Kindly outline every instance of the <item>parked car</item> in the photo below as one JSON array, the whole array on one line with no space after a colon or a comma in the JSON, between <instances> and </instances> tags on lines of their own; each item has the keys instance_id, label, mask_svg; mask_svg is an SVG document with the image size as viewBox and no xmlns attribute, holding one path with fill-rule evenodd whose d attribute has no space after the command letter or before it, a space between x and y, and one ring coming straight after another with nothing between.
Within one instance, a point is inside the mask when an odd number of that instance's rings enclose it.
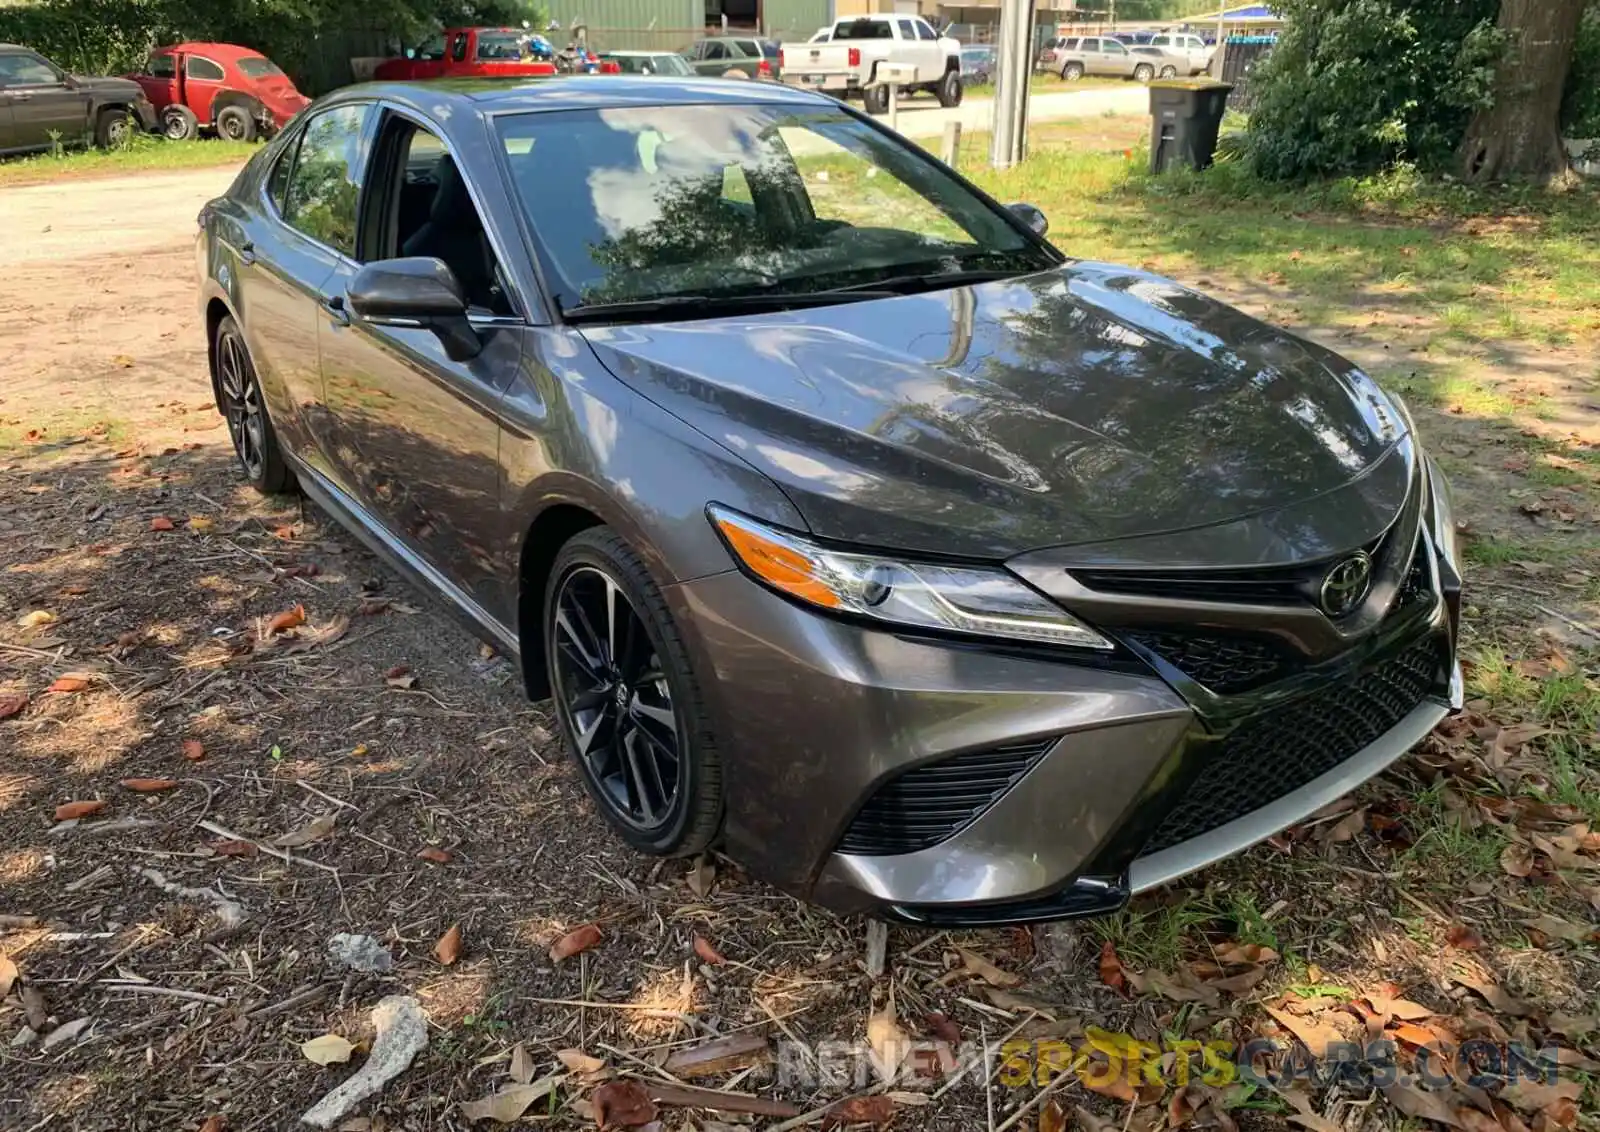
<instances>
[{"instance_id":1,"label":"parked car","mask_svg":"<svg viewBox=\"0 0 1600 1132\"><path fill-rule=\"evenodd\" d=\"M995 80L996 52L992 46L982 45L970 45L962 47L960 54L962 81L966 86L993 84Z\"/></svg>"},{"instance_id":2,"label":"parked car","mask_svg":"<svg viewBox=\"0 0 1600 1132\"><path fill-rule=\"evenodd\" d=\"M203 126L213 130L221 137L236 141L252 141L259 135L275 133L310 102L275 64L250 48L228 44L189 42L152 50L141 72L127 76L139 84L157 112L162 132L172 141L196 137Z\"/></svg>"},{"instance_id":3,"label":"parked car","mask_svg":"<svg viewBox=\"0 0 1600 1132\"><path fill-rule=\"evenodd\" d=\"M1156 78L1169 79L1188 74L1190 65L1187 57L1173 54L1166 49L1152 46L1132 46L1129 51L1134 55L1151 60L1156 69Z\"/></svg>"},{"instance_id":4,"label":"parked car","mask_svg":"<svg viewBox=\"0 0 1600 1132\"><path fill-rule=\"evenodd\" d=\"M554 58L534 55L526 49L530 36L524 29L505 27L463 27L446 29L399 57L383 61L374 69L373 78L380 81L424 80L451 77L510 77L552 75L558 72Z\"/></svg>"},{"instance_id":5,"label":"parked car","mask_svg":"<svg viewBox=\"0 0 1600 1132\"><path fill-rule=\"evenodd\" d=\"M1048 243L1038 209L998 204L924 151L824 95L776 85L603 76L514 85L351 87L315 102L203 209L197 254L213 391L247 481L264 492L298 488L496 645L543 700L598 811L624 841L645 854L685 856L717 844L759 876L827 906L929 924L987 924L1097 914L1303 819L1405 753L1461 701L1455 642L1461 597L1451 497L1402 403L1351 362L1154 273L1068 257Z\"/></svg>"},{"instance_id":6,"label":"parked car","mask_svg":"<svg viewBox=\"0 0 1600 1132\"><path fill-rule=\"evenodd\" d=\"M1151 37L1150 46L1161 48L1187 59L1189 69L1187 74L1200 74L1208 69L1215 51L1215 46L1209 46L1199 34L1179 32L1164 32Z\"/></svg>"},{"instance_id":7,"label":"parked car","mask_svg":"<svg viewBox=\"0 0 1600 1132\"><path fill-rule=\"evenodd\" d=\"M1056 72L1065 81L1075 81L1087 75L1132 78L1146 82L1155 77L1158 68L1155 63L1133 54L1128 47L1111 37L1086 36L1082 37L1064 37L1042 62L1045 68Z\"/></svg>"},{"instance_id":8,"label":"parked car","mask_svg":"<svg viewBox=\"0 0 1600 1132\"><path fill-rule=\"evenodd\" d=\"M121 144L133 129L155 129L155 110L138 85L123 78L74 76L36 52L20 45L0 43L0 155L90 143L105 147Z\"/></svg>"},{"instance_id":9,"label":"parked car","mask_svg":"<svg viewBox=\"0 0 1600 1132\"><path fill-rule=\"evenodd\" d=\"M778 43L767 39L743 36L720 36L701 39L684 50L681 54L695 73L708 76L723 76L732 71L738 71L748 78L777 79L781 77L781 57Z\"/></svg>"},{"instance_id":10,"label":"parked car","mask_svg":"<svg viewBox=\"0 0 1600 1132\"><path fill-rule=\"evenodd\" d=\"M620 74L639 74L683 77L695 73L683 57L677 53L637 50L599 52L599 61L615 63Z\"/></svg>"},{"instance_id":11,"label":"parked car","mask_svg":"<svg viewBox=\"0 0 1600 1132\"><path fill-rule=\"evenodd\" d=\"M914 68L914 80L899 87L906 94L922 90L933 92L942 106L952 107L961 103L961 44L953 38L939 36L925 20L911 15L880 14L851 17L834 22L828 41L784 45L782 53L787 81L842 98L861 96L868 113L885 113L889 103L889 85L878 80L878 66L888 63L909 65Z\"/></svg>"}]
</instances>

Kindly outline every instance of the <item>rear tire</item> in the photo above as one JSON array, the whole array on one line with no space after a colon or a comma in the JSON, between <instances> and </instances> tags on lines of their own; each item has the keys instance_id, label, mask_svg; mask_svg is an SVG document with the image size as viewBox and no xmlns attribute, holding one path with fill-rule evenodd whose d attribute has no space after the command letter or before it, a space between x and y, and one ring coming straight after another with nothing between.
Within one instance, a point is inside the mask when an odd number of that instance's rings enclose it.
<instances>
[{"instance_id":1,"label":"rear tire","mask_svg":"<svg viewBox=\"0 0 1600 1132\"><path fill-rule=\"evenodd\" d=\"M294 478L285 461L267 410L257 375L241 330L231 316L224 316L217 325L212 351L217 397L238 460L246 479L258 492L269 495L290 492L295 484Z\"/></svg>"},{"instance_id":2,"label":"rear tire","mask_svg":"<svg viewBox=\"0 0 1600 1132\"><path fill-rule=\"evenodd\" d=\"M632 848L652 856L689 856L705 850L719 833L723 815L722 768L709 718L685 647L662 594L640 557L614 529L600 525L578 533L558 552L544 599L542 631L551 679L552 699L565 744L602 816Z\"/></svg>"},{"instance_id":3,"label":"rear tire","mask_svg":"<svg viewBox=\"0 0 1600 1132\"><path fill-rule=\"evenodd\" d=\"M1133 76L1136 81L1143 83L1149 83L1155 76L1155 72L1153 67L1148 64L1139 64L1135 70Z\"/></svg>"},{"instance_id":4,"label":"rear tire","mask_svg":"<svg viewBox=\"0 0 1600 1132\"><path fill-rule=\"evenodd\" d=\"M935 94L941 107L952 108L960 105L963 94L963 85L959 72L953 70L947 72L934 89Z\"/></svg>"},{"instance_id":5,"label":"rear tire","mask_svg":"<svg viewBox=\"0 0 1600 1132\"><path fill-rule=\"evenodd\" d=\"M1177 70L1175 66L1167 65L1162 67L1158 77L1164 80L1169 80L1177 77Z\"/></svg>"},{"instance_id":6,"label":"rear tire","mask_svg":"<svg viewBox=\"0 0 1600 1132\"><path fill-rule=\"evenodd\" d=\"M1084 76L1084 68L1082 64L1077 62L1069 62L1063 66L1060 76L1063 81L1074 82L1081 80Z\"/></svg>"},{"instance_id":7,"label":"rear tire","mask_svg":"<svg viewBox=\"0 0 1600 1132\"><path fill-rule=\"evenodd\" d=\"M231 104L222 108L217 112L215 120L215 129L219 137L231 141L249 143L257 138L257 127L256 120L246 107L236 104Z\"/></svg>"},{"instance_id":8,"label":"rear tire","mask_svg":"<svg viewBox=\"0 0 1600 1132\"><path fill-rule=\"evenodd\" d=\"M887 113L889 106L889 85L880 83L863 89L863 108L869 115L881 115Z\"/></svg>"},{"instance_id":9,"label":"rear tire","mask_svg":"<svg viewBox=\"0 0 1600 1132\"><path fill-rule=\"evenodd\" d=\"M200 127L196 115L186 106L174 103L164 108L161 114L161 125L163 137L170 141L189 141L198 137Z\"/></svg>"},{"instance_id":10,"label":"rear tire","mask_svg":"<svg viewBox=\"0 0 1600 1132\"><path fill-rule=\"evenodd\" d=\"M128 111L121 108L108 108L101 111L96 119L94 135L96 145L104 149L120 148L128 144L134 129L133 122Z\"/></svg>"}]
</instances>

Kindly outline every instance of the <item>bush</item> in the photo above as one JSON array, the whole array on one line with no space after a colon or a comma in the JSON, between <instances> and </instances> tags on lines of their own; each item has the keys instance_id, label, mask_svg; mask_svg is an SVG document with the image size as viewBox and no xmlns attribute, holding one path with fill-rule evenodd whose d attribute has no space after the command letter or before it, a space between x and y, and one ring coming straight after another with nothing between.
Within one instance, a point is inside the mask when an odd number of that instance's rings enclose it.
<instances>
[{"instance_id":1,"label":"bush","mask_svg":"<svg viewBox=\"0 0 1600 1132\"><path fill-rule=\"evenodd\" d=\"M1252 74L1257 100L1249 122L1248 155L1256 173L1275 180L1372 172L1400 160L1427 168L1443 165L1456 147L1474 110L1489 103L1501 38L1494 26L1499 0L1282 0L1274 6L1289 22L1277 46Z\"/></svg>"},{"instance_id":2,"label":"bush","mask_svg":"<svg viewBox=\"0 0 1600 1132\"><path fill-rule=\"evenodd\" d=\"M1563 132L1567 137L1584 138L1600 138L1600 3L1591 3L1580 29L1562 111Z\"/></svg>"}]
</instances>

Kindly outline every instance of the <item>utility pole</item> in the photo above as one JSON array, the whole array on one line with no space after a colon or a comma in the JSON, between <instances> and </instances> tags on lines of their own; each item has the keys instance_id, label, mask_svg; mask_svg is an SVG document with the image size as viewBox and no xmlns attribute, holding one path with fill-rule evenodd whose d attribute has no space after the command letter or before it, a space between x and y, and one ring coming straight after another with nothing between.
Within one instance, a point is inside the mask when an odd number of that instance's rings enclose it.
<instances>
[{"instance_id":1,"label":"utility pole","mask_svg":"<svg viewBox=\"0 0 1600 1132\"><path fill-rule=\"evenodd\" d=\"M995 169L1005 169L1021 162L1026 154L1027 110L1031 76L1035 0L1001 0L1001 14L997 56L997 79L993 110L990 161Z\"/></svg>"}]
</instances>

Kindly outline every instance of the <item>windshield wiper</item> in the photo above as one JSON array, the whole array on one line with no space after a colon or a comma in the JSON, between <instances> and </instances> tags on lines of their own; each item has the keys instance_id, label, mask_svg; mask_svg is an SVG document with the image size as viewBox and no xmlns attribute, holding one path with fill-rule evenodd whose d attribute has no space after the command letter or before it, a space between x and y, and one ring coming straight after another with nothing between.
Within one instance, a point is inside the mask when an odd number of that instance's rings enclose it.
<instances>
[{"instance_id":1,"label":"windshield wiper","mask_svg":"<svg viewBox=\"0 0 1600 1132\"><path fill-rule=\"evenodd\" d=\"M833 293L856 293L868 290L904 293L922 288L934 288L1007 279L1031 273L1028 269L977 269L963 270L957 269L890 276L869 280L860 284L834 289Z\"/></svg>"},{"instance_id":2,"label":"windshield wiper","mask_svg":"<svg viewBox=\"0 0 1600 1132\"><path fill-rule=\"evenodd\" d=\"M581 304L561 311L567 322L604 321L655 316L680 316L691 310L709 316L743 310L763 311L826 305L893 297L894 291L864 288L859 289L794 292L759 292L740 295L708 295L698 294L662 296L657 298Z\"/></svg>"}]
</instances>

